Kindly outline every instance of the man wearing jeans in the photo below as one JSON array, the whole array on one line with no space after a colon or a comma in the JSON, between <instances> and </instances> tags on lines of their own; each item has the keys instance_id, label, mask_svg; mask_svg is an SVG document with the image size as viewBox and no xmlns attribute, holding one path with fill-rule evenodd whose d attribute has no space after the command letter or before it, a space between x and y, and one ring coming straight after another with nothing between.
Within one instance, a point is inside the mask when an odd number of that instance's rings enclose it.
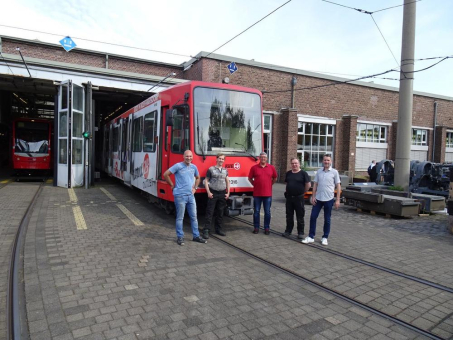
<instances>
[{"instance_id":1,"label":"man wearing jeans","mask_svg":"<svg viewBox=\"0 0 453 340\"><path fill-rule=\"evenodd\" d=\"M192 152L189 150L184 151L184 162L177 163L164 172L164 178L171 188L174 196L174 201L176 209L176 227L177 241L178 245L184 245L183 220L186 207L190 218L193 237L193 241L200 243L206 243L207 241L200 237L198 227L196 203L194 196L200 180L199 172L196 166L192 164L193 156ZM170 178L171 173L175 175L175 180L176 184L175 186Z\"/></svg>"},{"instance_id":2,"label":"man wearing jeans","mask_svg":"<svg viewBox=\"0 0 453 340\"><path fill-rule=\"evenodd\" d=\"M337 170L333 169L331 166L331 155L323 155L323 168L318 170L315 176L313 188L312 201L313 206L310 219L310 228L309 235L301 242L306 244L313 243L316 230L316 222L322 208L324 208L324 222L323 235L321 241L322 245L328 246L328 242L327 240L330 232L331 214L333 206L338 210L340 203L340 198L341 188L339 175ZM337 196L335 200L334 196L334 190L337 189Z\"/></svg>"},{"instance_id":3,"label":"man wearing jeans","mask_svg":"<svg viewBox=\"0 0 453 340\"><path fill-rule=\"evenodd\" d=\"M267 154L261 151L259 158L260 163L253 166L250 170L248 178L250 182L254 187L253 197L254 199L254 212L253 216L254 226L253 234L258 234L260 225L260 214L261 204L263 204L264 212L264 225L265 235L269 235L270 231L270 224L271 216L270 211L272 200L272 187L277 178L277 173L274 167L267 163Z\"/></svg>"}]
</instances>

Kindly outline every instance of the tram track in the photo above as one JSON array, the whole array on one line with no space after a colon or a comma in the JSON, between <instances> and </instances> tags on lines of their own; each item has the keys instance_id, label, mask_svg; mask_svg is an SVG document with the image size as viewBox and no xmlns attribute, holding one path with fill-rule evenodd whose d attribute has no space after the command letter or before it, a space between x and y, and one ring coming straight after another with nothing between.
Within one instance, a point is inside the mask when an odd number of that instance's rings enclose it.
<instances>
[{"instance_id":1,"label":"tram track","mask_svg":"<svg viewBox=\"0 0 453 340\"><path fill-rule=\"evenodd\" d=\"M433 288L453 294L453 288L446 286L424 279L411 275L389 268L349 255L314 244L310 244L309 247L349 260L355 262L359 263L366 266L374 268L387 273L419 283L426 285ZM254 223L235 217L229 217L232 219L243 223L254 227ZM282 236L283 233L275 231L271 228L270 232L275 235ZM300 243L305 246L300 240L292 238L287 238L287 239L295 242ZM264 229L261 225L259 229Z\"/></svg>"},{"instance_id":2,"label":"tram track","mask_svg":"<svg viewBox=\"0 0 453 340\"><path fill-rule=\"evenodd\" d=\"M416 326L397 317L359 301L331 288L327 287L321 283L317 282L281 265L271 261L248 250L234 244L223 237L216 236L215 234L211 234L210 237L230 248L234 249L249 257L305 283L316 287L321 290L350 303L355 306L362 308L367 311L384 318L394 323L404 327L418 334L431 339L447 339L430 332L431 328L425 329ZM402 278L410 280L450 293L452 289L434 283L380 266L376 265L370 265L370 267L377 269L389 274L395 275ZM340 257L368 266L368 262L357 259L341 253L338 253ZM235 220L237 220L246 224L250 225L250 222L234 217L229 217ZM323 248L311 245L311 247L325 251ZM331 254L337 255L335 251L326 251ZM282 234L274 231L273 234L278 235ZM444 287L445 289L437 287ZM290 240L297 241L295 239Z\"/></svg>"},{"instance_id":3,"label":"tram track","mask_svg":"<svg viewBox=\"0 0 453 340\"><path fill-rule=\"evenodd\" d=\"M26 315L25 297L24 294L23 267L21 264L26 232L36 202L43 188L43 184L40 184L38 189L32 199L20 223L14 238L9 265L7 292L7 311L6 315L7 321L7 340L13 340L30 339Z\"/></svg>"}]
</instances>

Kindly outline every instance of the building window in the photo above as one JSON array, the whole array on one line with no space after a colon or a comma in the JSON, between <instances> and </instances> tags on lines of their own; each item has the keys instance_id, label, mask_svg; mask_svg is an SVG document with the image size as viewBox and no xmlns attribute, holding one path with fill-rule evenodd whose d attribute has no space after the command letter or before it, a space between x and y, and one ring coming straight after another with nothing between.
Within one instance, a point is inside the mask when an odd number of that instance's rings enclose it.
<instances>
[{"instance_id":1,"label":"building window","mask_svg":"<svg viewBox=\"0 0 453 340\"><path fill-rule=\"evenodd\" d=\"M356 142L382 143L387 143L387 126L361 123L357 123Z\"/></svg>"},{"instance_id":2,"label":"building window","mask_svg":"<svg viewBox=\"0 0 453 340\"><path fill-rule=\"evenodd\" d=\"M423 129L414 129L413 127L412 132L412 145L422 146L426 146L428 145L427 142L428 131Z\"/></svg>"},{"instance_id":3,"label":"building window","mask_svg":"<svg viewBox=\"0 0 453 340\"><path fill-rule=\"evenodd\" d=\"M304 168L313 168L322 167L322 163L323 155L326 154L333 155L333 143L334 125L318 123L302 122L298 122L298 135L297 150L299 159Z\"/></svg>"},{"instance_id":4,"label":"building window","mask_svg":"<svg viewBox=\"0 0 453 340\"><path fill-rule=\"evenodd\" d=\"M453 148L453 132L447 132L446 141L446 147L449 148Z\"/></svg>"}]
</instances>

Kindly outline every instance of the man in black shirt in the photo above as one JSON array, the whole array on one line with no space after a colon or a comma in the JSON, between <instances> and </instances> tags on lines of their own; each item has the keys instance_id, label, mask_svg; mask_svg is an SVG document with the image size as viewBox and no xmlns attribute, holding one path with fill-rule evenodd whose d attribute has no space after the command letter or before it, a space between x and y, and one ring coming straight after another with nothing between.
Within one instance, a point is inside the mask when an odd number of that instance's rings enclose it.
<instances>
[{"instance_id":1,"label":"man in black shirt","mask_svg":"<svg viewBox=\"0 0 453 340\"><path fill-rule=\"evenodd\" d=\"M286 173L285 181L287 185L285 194L286 200L286 229L282 236L286 237L290 236L294 226L294 210L296 213L298 238L303 240L304 228L305 225L304 220L305 213L304 202L304 194L311 186L311 181L309 175L303 170L301 170L299 160L296 158L291 158L291 170Z\"/></svg>"}]
</instances>

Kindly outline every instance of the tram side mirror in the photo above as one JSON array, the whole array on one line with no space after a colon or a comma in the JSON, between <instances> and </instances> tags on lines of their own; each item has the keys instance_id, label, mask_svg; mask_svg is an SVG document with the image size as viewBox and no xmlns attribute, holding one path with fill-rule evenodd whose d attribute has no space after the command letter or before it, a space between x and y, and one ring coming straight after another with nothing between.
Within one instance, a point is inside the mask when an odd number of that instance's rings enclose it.
<instances>
[{"instance_id":1,"label":"tram side mirror","mask_svg":"<svg viewBox=\"0 0 453 340\"><path fill-rule=\"evenodd\" d=\"M167 109L166 112L166 126L173 126L173 117L174 111L177 111L173 109Z\"/></svg>"}]
</instances>

